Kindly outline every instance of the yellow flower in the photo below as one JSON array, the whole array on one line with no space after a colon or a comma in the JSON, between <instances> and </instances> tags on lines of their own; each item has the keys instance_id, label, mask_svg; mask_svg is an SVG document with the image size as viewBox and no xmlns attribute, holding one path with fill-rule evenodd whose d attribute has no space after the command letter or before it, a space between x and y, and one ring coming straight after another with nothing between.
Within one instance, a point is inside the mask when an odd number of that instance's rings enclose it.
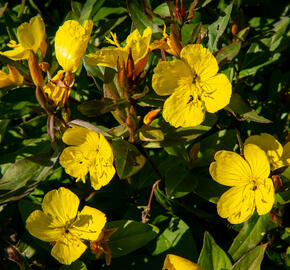
<instances>
[{"instance_id":1,"label":"yellow flower","mask_svg":"<svg viewBox=\"0 0 290 270\"><path fill-rule=\"evenodd\" d=\"M29 233L43 241L49 242L54 244L50 254L63 264L70 264L81 256L88 246L80 239L91 240L97 240L101 233L106 221L106 217L104 213L94 208L87 206L84 207L80 213L78 209L80 201L76 195L68 189L62 187L57 190L56 189L49 192L45 195L42 204L42 210L36 210L32 212L26 221L26 227Z\"/></svg>"},{"instance_id":2,"label":"yellow flower","mask_svg":"<svg viewBox=\"0 0 290 270\"><path fill-rule=\"evenodd\" d=\"M44 91L47 95L49 100L51 101L52 105L57 106L62 102L63 102L65 98L65 94L66 88L59 85L62 81L64 78L65 72L62 70L60 70L43 88ZM68 96L69 96L71 88L69 88L68 92Z\"/></svg>"},{"instance_id":3,"label":"yellow flower","mask_svg":"<svg viewBox=\"0 0 290 270\"><path fill-rule=\"evenodd\" d=\"M1 52L1 54L13 60L29 59L28 58L32 50L36 54L39 48L41 50L43 58L46 52L47 46L45 39L46 39L45 25L41 17L37 16L30 19L29 23L26 22L20 25L17 29L17 37L19 41L19 45L12 39L8 45L12 50Z\"/></svg>"},{"instance_id":4,"label":"yellow flower","mask_svg":"<svg viewBox=\"0 0 290 270\"><path fill-rule=\"evenodd\" d=\"M154 74L152 80L152 84L153 88L158 95L172 95L164 102L163 115L165 120L175 127L186 127L200 125L204 119L206 111L214 113L223 108L229 103L232 90L231 84L224 74L217 74L218 70L218 65L216 59L208 50L199 44L197 45L188 45L181 50L180 59L176 59L172 61L160 61L154 70Z\"/></svg>"},{"instance_id":5,"label":"yellow flower","mask_svg":"<svg viewBox=\"0 0 290 270\"><path fill-rule=\"evenodd\" d=\"M113 40L107 39L111 44L117 47L111 47L103 48L95 53L93 53L86 55L87 59L86 62L90 65L97 65L109 67L117 67L118 61L121 67L124 61L126 65L129 54L130 49L131 51L135 66L147 56L149 51L149 47L152 33L151 27L147 27L144 32L142 36L140 34L137 29L132 32L126 39L126 44L124 48L121 47L117 40L117 36L111 33Z\"/></svg>"},{"instance_id":6,"label":"yellow flower","mask_svg":"<svg viewBox=\"0 0 290 270\"><path fill-rule=\"evenodd\" d=\"M222 195L217 204L217 210L219 215L223 218L227 218L230 223L236 224L244 222L250 218L256 208L259 215L263 215L269 212L273 205L275 197L273 182L269 177L270 173L270 165L265 152L256 145L252 144L246 144L244 147L244 157L233 152L229 151L218 151L215 155L215 162L212 162L209 169L210 174L215 181L221 184L232 187Z\"/></svg>"},{"instance_id":7,"label":"yellow flower","mask_svg":"<svg viewBox=\"0 0 290 270\"><path fill-rule=\"evenodd\" d=\"M85 183L85 177L89 171L90 177L92 187L97 190L108 184L115 174L115 169L113 165L113 153L110 145L103 135L92 130L77 126L75 126L66 130L62 138L64 143L72 146L65 148L60 157L60 163L68 174L78 179L75 180L81 180Z\"/></svg>"},{"instance_id":8,"label":"yellow flower","mask_svg":"<svg viewBox=\"0 0 290 270\"><path fill-rule=\"evenodd\" d=\"M73 20L68 20L59 28L56 34L55 39L55 51L58 62L65 72L69 72L74 73L77 69L84 54L87 48L88 42L89 41L93 26L93 22L90 20L86 20L81 26L77 21Z\"/></svg>"},{"instance_id":9,"label":"yellow flower","mask_svg":"<svg viewBox=\"0 0 290 270\"><path fill-rule=\"evenodd\" d=\"M7 74L6 72L2 71L0 71L0 88L1 88L13 85L22 85L24 77L23 79L23 76L21 74L15 67L8 65L9 73Z\"/></svg>"},{"instance_id":10,"label":"yellow flower","mask_svg":"<svg viewBox=\"0 0 290 270\"><path fill-rule=\"evenodd\" d=\"M203 270L200 266L192 262L191 261L179 256L171 254L167 254L167 256L166 256L162 270Z\"/></svg>"},{"instance_id":11,"label":"yellow flower","mask_svg":"<svg viewBox=\"0 0 290 270\"><path fill-rule=\"evenodd\" d=\"M271 165L271 170L275 170L282 167L290 165L290 142L289 142L283 147L272 135L265 133L260 134L262 135L258 135L250 136L250 137L246 139L245 144L254 144L258 145L261 149L265 151Z\"/></svg>"}]
</instances>

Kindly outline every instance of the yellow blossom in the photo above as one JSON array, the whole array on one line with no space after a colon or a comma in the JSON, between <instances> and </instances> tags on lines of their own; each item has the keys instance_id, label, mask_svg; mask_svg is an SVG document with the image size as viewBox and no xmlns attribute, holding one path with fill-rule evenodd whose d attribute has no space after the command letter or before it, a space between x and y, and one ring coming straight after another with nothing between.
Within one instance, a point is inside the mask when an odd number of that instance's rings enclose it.
<instances>
[{"instance_id":1,"label":"yellow blossom","mask_svg":"<svg viewBox=\"0 0 290 270\"><path fill-rule=\"evenodd\" d=\"M113 153L110 145L103 135L89 129L77 126L75 126L66 130L62 138L63 142L71 146L65 148L60 157L60 163L68 174L76 178L77 181L81 179L84 183L87 173L89 172L92 187L97 190L108 184L115 174L115 169L113 165Z\"/></svg>"},{"instance_id":2,"label":"yellow blossom","mask_svg":"<svg viewBox=\"0 0 290 270\"><path fill-rule=\"evenodd\" d=\"M269 161L271 165L271 170L275 170L282 167L290 165L290 142L289 142L283 147L272 135L265 133L260 134L262 135L253 135L246 139L245 144L254 144L258 145L261 149L265 151L269 159Z\"/></svg>"},{"instance_id":3,"label":"yellow blossom","mask_svg":"<svg viewBox=\"0 0 290 270\"><path fill-rule=\"evenodd\" d=\"M93 26L93 22L90 20L86 20L81 26L78 21L72 20L68 20L59 28L56 34L55 39L55 51L58 62L65 72L69 72L74 73L77 69L84 54L87 48L88 42L89 41Z\"/></svg>"},{"instance_id":4,"label":"yellow blossom","mask_svg":"<svg viewBox=\"0 0 290 270\"><path fill-rule=\"evenodd\" d=\"M152 33L151 27L147 27L144 32L142 36L140 34L137 29L132 32L127 38L125 47L121 47L117 40L116 34L111 33L113 40L107 39L109 43L117 47L112 47L112 46L100 49L99 51L86 55L87 59L86 62L90 65L97 65L109 67L117 67L119 60L119 65L122 66L123 62L126 64L129 54L130 49L131 51L135 66L147 56L149 51L149 47Z\"/></svg>"},{"instance_id":5,"label":"yellow blossom","mask_svg":"<svg viewBox=\"0 0 290 270\"><path fill-rule=\"evenodd\" d=\"M26 227L29 233L43 241L50 242L53 246L50 254L57 259L60 263L69 265L80 257L88 246L80 239L91 240L97 240L102 232L104 226L106 222L106 217L104 213L92 207L86 206L79 213L78 209L80 201L76 195L68 189L62 187L57 190L55 189L47 193L44 197L42 204L42 210L36 210L32 212L26 221Z\"/></svg>"},{"instance_id":6,"label":"yellow blossom","mask_svg":"<svg viewBox=\"0 0 290 270\"><path fill-rule=\"evenodd\" d=\"M212 162L209 169L210 174L215 181L226 186L230 186L232 187L221 196L217 204L217 210L219 215L223 218L227 218L230 223L235 224L242 223L250 218L256 209L259 215L263 215L269 212L273 205L275 197L273 182L269 177L270 173L270 165L267 157L264 151L256 145L252 144L246 144L244 147L244 157L233 152L229 151L218 151L215 155L215 162Z\"/></svg>"},{"instance_id":7,"label":"yellow blossom","mask_svg":"<svg viewBox=\"0 0 290 270\"><path fill-rule=\"evenodd\" d=\"M13 85L22 85L24 77L23 79L23 76L21 74L15 67L8 65L9 73L7 74L6 72L2 71L0 71L0 88L1 88Z\"/></svg>"},{"instance_id":8,"label":"yellow blossom","mask_svg":"<svg viewBox=\"0 0 290 270\"><path fill-rule=\"evenodd\" d=\"M214 113L223 108L229 103L232 91L231 84L225 75L218 73L218 65L216 60L209 50L199 44L197 45L188 45L181 50L180 59L159 62L154 70L154 74L152 80L152 84L153 88L158 95L171 95L165 102L162 114L165 120L175 127L186 127L200 125L204 119L206 112Z\"/></svg>"},{"instance_id":9,"label":"yellow blossom","mask_svg":"<svg viewBox=\"0 0 290 270\"><path fill-rule=\"evenodd\" d=\"M192 262L191 261L179 256L171 254L167 254L167 256L166 256L162 270L203 270L200 266Z\"/></svg>"},{"instance_id":10,"label":"yellow blossom","mask_svg":"<svg viewBox=\"0 0 290 270\"><path fill-rule=\"evenodd\" d=\"M8 46L14 49L5 51L0 53L13 60L28 59L32 50L36 54L40 48L43 58L46 52L47 46L45 39L46 39L45 25L41 17L36 16L30 19L29 23L26 22L20 25L17 29L17 36L19 43L17 44L15 40L11 40Z\"/></svg>"},{"instance_id":11,"label":"yellow blossom","mask_svg":"<svg viewBox=\"0 0 290 270\"><path fill-rule=\"evenodd\" d=\"M64 75L65 75L63 70L60 70L43 88L44 92L47 94L48 98L52 104L52 105L57 106L62 102L63 102L65 98L65 94L66 88L59 85L62 80L64 79ZM68 97L71 89L69 88L68 93Z\"/></svg>"}]
</instances>

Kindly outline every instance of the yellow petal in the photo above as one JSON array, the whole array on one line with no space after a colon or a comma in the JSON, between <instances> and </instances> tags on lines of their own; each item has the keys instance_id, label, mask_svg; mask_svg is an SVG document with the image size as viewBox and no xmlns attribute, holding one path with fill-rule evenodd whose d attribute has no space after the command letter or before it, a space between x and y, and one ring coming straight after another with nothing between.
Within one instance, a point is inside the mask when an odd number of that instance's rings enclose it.
<instances>
[{"instance_id":1,"label":"yellow petal","mask_svg":"<svg viewBox=\"0 0 290 270\"><path fill-rule=\"evenodd\" d=\"M62 226L66 225L70 223L74 220L77 215L78 208L79 204L79 199L74 193L69 190L62 187L57 190L56 189L52 190L46 194L43 200L42 205L43 212L51 218L54 226Z\"/></svg>"},{"instance_id":2,"label":"yellow petal","mask_svg":"<svg viewBox=\"0 0 290 270\"><path fill-rule=\"evenodd\" d=\"M12 82L13 82L14 85L22 85L23 83L24 77L22 75L15 67L8 65L9 70L10 74L9 73Z\"/></svg>"},{"instance_id":3,"label":"yellow petal","mask_svg":"<svg viewBox=\"0 0 290 270\"><path fill-rule=\"evenodd\" d=\"M214 157L216 161L211 163L209 171L213 179L217 182L224 185L231 186L240 186L247 185L252 179L252 174L251 169L248 163L241 156L236 153L229 151L218 151Z\"/></svg>"},{"instance_id":4,"label":"yellow petal","mask_svg":"<svg viewBox=\"0 0 290 270\"><path fill-rule=\"evenodd\" d=\"M52 225L52 218L46 215L41 211L40 210L36 210L30 214L26 221L26 228L29 232L32 235L37 238L38 238L43 241L52 242L56 241L62 238L62 237L64 233L64 228L60 227L56 227Z\"/></svg>"},{"instance_id":5,"label":"yellow petal","mask_svg":"<svg viewBox=\"0 0 290 270\"><path fill-rule=\"evenodd\" d=\"M7 72L0 71L0 88L2 88L13 85L13 82L10 77L9 74L5 73Z\"/></svg>"},{"instance_id":6,"label":"yellow petal","mask_svg":"<svg viewBox=\"0 0 290 270\"><path fill-rule=\"evenodd\" d=\"M30 55L30 50L28 50L22 47L23 46L18 46L14 48L14 49L3 52L1 52L1 54L13 60L18 61L16 60L28 59Z\"/></svg>"},{"instance_id":7,"label":"yellow petal","mask_svg":"<svg viewBox=\"0 0 290 270\"><path fill-rule=\"evenodd\" d=\"M250 136L250 137L246 139L245 144L254 144L258 146L263 150L265 151L267 155L272 166L272 169L276 169L283 166L282 162L281 161L281 157L283 152L283 148L279 141L275 139L272 135L265 133L260 134L262 135L258 135Z\"/></svg>"},{"instance_id":8,"label":"yellow petal","mask_svg":"<svg viewBox=\"0 0 290 270\"><path fill-rule=\"evenodd\" d=\"M152 86L156 93L161 96L165 95L169 95L173 93L177 88L181 87L185 84L191 84L193 79L193 75L192 74L189 66L184 62L177 59L169 62L165 61L159 62L157 66L154 69L154 73L152 79Z\"/></svg>"},{"instance_id":9,"label":"yellow petal","mask_svg":"<svg viewBox=\"0 0 290 270\"><path fill-rule=\"evenodd\" d=\"M199 86L200 86L203 91L202 92L202 100L205 102L206 110L211 113L214 113L229 104L232 92L232 86L230 82L227 77L223 74L217 74L217 75L206 80L207 81L200 82Z\"/></svg>"},{"instance_id":10,"label":"yellow petal","mask_svg":"<svg viewBox=\"0 0 290 270\"><path fill-rule=\"evenodd\" d=\"M61 263L64 264L69 265L73 262L75 261L83 254L87 247L80 239L76 239L67 237L59 241L55 244L51 251L51 255Z\"/></svg>"},{"instance_id":11,"label":"yellow petal","mask_svg":"<svg viewBox=\"0 0 290 270\"><path fill-rule=\"evenodd\" d=\"M93 24L93 22L89 20L84 23L84 26L80 25L77 21L73 20L67 20L58 30L55 37L55 49L56 57L59 63L66 72L75 72L77 69L84 54L85 53L90 36Z\"/></svg>"},{"instance_id":12,"label":"yellow petal","mask_svg":"<svg viewBox=\"0 0 290 270\"><path fill-rule=\"evenodd\" d=\"M69 229L70 233L79 238L85 239L88 240L97 240L102 231L105 225L106 221L106 217L104 213L94 208L87 206L85 206L79 215L77 219L72 225Z\"/></svg>"},{"instance_id":13,"label":"yellow petal","mask_svg":"<svg viewBox=\"0 0 290 270\"><path fill-rule=\"evenodd\" d=\"M197 96L196 89L194 85L183 86L185 87L177 89L165 102L162 114L164 119L168 122L175 127L185 127L196 126L202 123L204 119L205 113L205 108L203 102L198 99Z\"/></svg>"},{"instance_id":14,"label":"yellow petal","mask_svg":"<svg viewBox=\"0 0 290 270\"><path fill-rule=\"evenodd\" d=\"M267 213L271 210L275 200L275 195L273 183L271 179L270 178L266 178L263 182L263 183L257 185L257 189L255 191L255 202L258 214L261 215L263 215Z\"/></svg>"},{"instance_id":15,"label":"yellow petal","mask_svg":"<svg viewBox=\"0 0 290 270\"><path fill-rule=\"evenodd\" d=\"M74 177L78 180L81 179L84 183L85 181L85 176L87 175L91 162L86 155L86 153L80 147L76 146L72 146L64 149L60 157L59 161L61 165L65 170L66 173Z\"/></svg>"},{"instance_id":16,"label":"yellow petal","mask_svg":"<svg viewBox=\"0 0 290 270\"><path fill-rule=\"evenodd\" d=\"M47 83L43 88L44 91L47 95L50 101L56 106L63 101L64 101L66 89L57 85L57 82L64 77L64 72L65 71L61 70L52 78L52 80Z\"/></svg>"},{"instance_id":17,"label":"yellow petal","mask_svg":"<svg viewBox=\"0 0 290 270\"><path fill-rule=\"evenodd\" d=\"M99 158L98 162L90 167L89 171L90 173L90 179L92 187L96 190L98 190L109 183L113 177L115 173L115 169L111 161L100 158Z\"/></svg>"},{"instance_id":18,"label":"yellow petal","mask_svg":"<svg viewBox=\"0 0 290 270\"><path fill-rule=\"evenodd\" d=\"M252 144L246 144L244 147L244 155L246 160L249 164L250 165L254 180L255 179L259 179L263 180L269 176L270 172L270 164L266 155L265 151L264 151L256 145Z\"/></svg>"},{"instance_id":19,"label":"yellow petal","mask_svg":"<svg viewBox=\"0 0 290 270\"><path fill-rule=\"evenodd\" d=\"M87 134L90 132L90 129L78 126L73 126L72 128L68 128L65 132L62 137L63 142L66 144L71 145L79 145L85 142Z\"/></svg>"},{"instance_id":20,"label":"yellow petal","mask_svg":"<svg viewBox=\"0 0 290 270\"><path fill-rule=\"evenodd\" d=\"M171 254L167 254L167 256L166 256L162 270L202 270L202 268L198 265L192 262L191 261L179 256Z\"/></svg>"},{"instance_id":21,"label":"yellow petal","mask_svg":"<svg viewBox=\"0 0 290 270\"><path fill-rule=\"evenodd\" d=\"M107 160L111 162L113 162L114 157L113 156L113 152L111 146L107 140L103 135L104 134L99 134L99 151L101 154L102 158Z\"/></svg>"},{"instance_id":22,"label":"yellow petal","mask_svg":"<svg viewBox=\"0 0 290 270\"><path fill-rule=\"evenodd\" d=\"M32 17L29 22L30 23L24 23L19 26L17 30L17 35L19 42L24 49L33 50L36 54L39 48L40 49L42 41L45 40L46 36L45 29L45 25L41 17L38 16Z\"/></svg>"},{"instance_id":23,"label":"yellow petal","mask_svg":"<svg viewBox=\"0 0 290 270\"><path fill-rule=\"evenodd\" d=\"M135 65L143 58L146 56L149 50L150 43L151 39L152 31L150 27L147 27L144 31L142 37L141 36L137 29L135 30L127 37L125 49L129 52L130 47L132 51L132 55Z\"/></svg>"},{"instance_id":24,"label":"yellow petal","mask_svg":"<svg viewBox=\"0 0 290 270\"><path fill-rule=\"evenodd\" d=\"M107 47L108 48L103 48L98 51L97 52L86 55L86 63L89 65L97 65L109 67L117 67L117 65L118 61L120 66L122 66L124 62L126 64L128 56L128 52L123 48Z\"/></svg>"},{"instance_id":25,"label":"yellow petal","mask_svg":"<svg viewBox=\"0 0 290 270\"><path fill-rule=\"evenodd\" d=\"M249 219L252 215L255 209L255 201L254 192L251 185L246 185L244 186L232 187L221 196L217 204L217 210L219 215L223 218L227 218L230 223L235 224L241 223Z\"/></svg>"},{"instance_id":26,"label":"yellow petal","mask_svg":"<svg viewBox=\"0 0 290 270\"><path fill-rule=\"evenodd\" d=\"M183 58L200 79L201 81L205 81L210 78L214 76L215 76L218 71L218 66L217 62L215 58L209 50L205 48L200 44L195 44L193 45L188 45L183 48L180 55L182 60Z\"/></svg>"}]
</instances>

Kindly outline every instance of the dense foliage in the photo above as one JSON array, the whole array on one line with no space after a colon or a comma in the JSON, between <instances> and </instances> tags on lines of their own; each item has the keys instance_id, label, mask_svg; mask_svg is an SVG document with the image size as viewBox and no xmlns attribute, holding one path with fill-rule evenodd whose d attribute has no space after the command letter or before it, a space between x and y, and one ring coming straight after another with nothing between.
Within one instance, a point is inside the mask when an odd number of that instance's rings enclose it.
<instances>
[{"instance_id":1,"label":"dense foliage","mask_svg":"<svg viewBox=\"0 0 290 270\"><path fill-rule=\"evenodd\" d=\"M289 5L287 1L234 0L183 0L178 1L136 0L119 1L107 0L63 1L49 0L0 1L0 269L168 269L240 270L251 269L287 269L290 265L290 226L289 219L290 181L289 88L289 71L288 64L290 32Z\"/></svg>"}]
</instances>

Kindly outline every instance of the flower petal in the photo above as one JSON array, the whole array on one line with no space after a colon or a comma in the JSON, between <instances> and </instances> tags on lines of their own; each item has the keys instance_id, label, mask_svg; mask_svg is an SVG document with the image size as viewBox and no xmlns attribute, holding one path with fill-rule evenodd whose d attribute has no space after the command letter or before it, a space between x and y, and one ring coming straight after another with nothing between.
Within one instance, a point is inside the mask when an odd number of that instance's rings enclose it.
<instances>
[{"instance_id":1,"label":"flower petal","mask_svg":"<svg viewBox=\"0 0 290 270\"><path fill-rule=\"evenodd\" d=\"M124 62L126 64L128 56L128 52L123 48L109 47L105 47L107 48L103 48L98 51L97 52L86 55L86 63L89 65L97 65L109 67L117 67L117 65L118 61L120 66L122 66Z\"/></svg>"},{"instance_id":2,"label":"flower petal","mask_svg":"<svg viewBox=\"0 0 290 270\"><path fill-rule=\"evenodd\" d=\"M98 163L95 163L97 164L91 166L89 170L90 174L90 179L92 187L96 190L98 190L102 187L106 185L110 182L113 177L115 173L115 169L113 165L110 161L103 159L100 158Z\"/></svg>"},{"instance_id":3,"label":"flower petal","mask_svg":"<svg viewBox=\"0 0 290 270\"><path fill-rule=\"evenodd\" d=\"M244 144L254 144L258 146L263 150L265 151L268 157L273 169L276 169L283 166L281 159L283 151L283 148L279 141L275 139L276 138L271 135L266 133L261 133L263 134L251 136L247 138Z\"/></svg>"},{"instance_id":4,"label":"flower petal","mask_svg":"<svg viewBox=\"0 0 290 270\"><path fill-rule=\"evenodd\" d=\"M68 238L64 238L56 243L52 249L51 251L51 255L61 263L66 265L70 265L70 264L78 259L84 252L87 248L87 246L79 239L70 238L66 237Z\"/></svg>"},{"instance_id":5,"label":"flower petal","mask_svg":"<svg viewBox=\"0 0 290 270\"><path fill-rule=\"evenodd\" d=\"M40 210L36 210L30 214L26 221L26 228L29 232L32 235L37 238L38 238L43 241L51 242L56 241L62 238L64 232L64 228L59 227L57 228L53 226L52 225L52 219L41 211Z\"/></svg>"},{"instance_id":6,"label":"flower petal","mask_svg":"<svg viewBox=\"0 0 290 270\"><path fill-rule=\"evenodd\" d=\"M65 144L72 145L79 145L85 142L86 140L86 138L87 134L92 130L82 127L78 126L74 126L71 128L66 129L65 133L63 134L62 139Z\"/></svg>"},{"instance_id":7,"label":"flower petal","mask_svg":"<svg viewBox=\"0 0 290 270\"><path fill-rule=\"evenodd\" d=\"M209 50L205 48L200 44L195 44L193 45L188 45L183 48L180 55L182 60L183 58L200 79L201 81L205 81L210 78L214 76L215 76L218 71L218 66L217 62L215 58Z\"/></svg>"},{"instance_id":8,"label":"flower petal","mask_svg":"<svg viewBox=\"0 0 290 270\"><path fill-rule=\"evenodd\" d=\"M171 254L167 254L167 256L166 256L162 270L202 270L202 268L196 264L192 262L191 261L179 256Z\"/></svg>"},{"instance_id":9,"label":"flower petal","mask_svg":"<svg viewBox=\"0 0 290 270\"><path fill-rule=\"evenodd\" d=\"M193 75L192 74L189 66L185 62L178 59L169 62L165 61L159 62L157 66L155 67L154 72L152 79L152 86L156 93L161 96L166 95L170 95L181 86L185 83L187 84L191 84L193 79Z\"/></svg>"},{"instance_id":10,"label":"flower petal","mask_svg":"<svg viewBox=\"0 0 290 270\"><path fill-rule=\"evenodd\" d=\"M236 153L229 151L218 151L214 157L216 161L211 163L210 166L209 171L213 179L217 182L224 185L231 186L241 186L246 185L250 182L252 178L252 174L251 169L248 163L241 156Z\"/></svg>"},{"instance_id":11,"label":"flower petal","mask_svg":"<svg viewBox=\"0 0 290 270\"><path fill-rule=\"evenodd\" d=\"M57 190L55 189L48 192L45 196L42 203L42 208L44 213L50 217L51 217L53 226L63 226L68 224L72 222L76 218L78 210L79 203L79 199L74 193L69 190L62 187Z\"/></svg>"},{"instance_id":12,"label":"flower petal","mask_svg":"<svg viewBox=\"0 0 290 270\"><path fill-rule=\"evenodd\" d=\"M257 189L255 191L255 202L258 214L261 215L263 215L267 213L271 210L275 200L275 195L273 183L271 179L270 178L266 178L263 183L257 185Z\"/></svg>"},{"instance_id":13,"label":"flower petal","mask_svg":"<svg viewBox=\"0 0 290 270\"><path fill-rule=\"evenodd\" d=\"M59 28L56 34L55 39L55 51L56 57L59 63L65 71L74 73L76 71L84 54L86 50L87 46L91 33L93 23L90 19L84 23L84 26L80 25L78 21L72 20L68 20Z\"/></svg>"},{"instance_id":14,"label":"flower petal","mask_svg":"<svg viewBox=\"0 0 290 270\"><path fill-rule=\"evenodd\" d=\"M270 164L266 155L265 151L264 151L256 145L252 144L246 144L244 147L244 155L246 160L249 164L254 178L255 178L258 182L260 178L262 181L269 176L270 172Z\"/></svg>"},{"instance_id":15,"label":"flower petal","mask_svg":"<svg viewBox=\"0 0 290 270\"><path fill-rule=\"evenodd\" d=\"M24 49L33 50L35 54L41 46L42 41L46 39L45 25L41 17L38 16L32 17L29 22L30 23L24 23L19 26L17 30L17 35L19 42Z\"/></svg>"},{"instance_id":16,"label":"flower petal","mask_svg":"<svg viewBox=\"0 0 290 270\"><path fill-rule=\"evenodd\" d=\"M251 185L246 185L244 186L232 187L221 196L217 204L217 210L219 215L223 218L227 218L230 223L235 224L241 223L247 220L251 217L254 212L255 208L254 199L254 192L251 188Z\"/></svg>"},{"instance_id":17,"label":"flower petal","mask_svg":"<svg viewBox=\"0 0 290 270\"><path fill-rule=\"evenodd\" d=\"M83 239L90 240L97 240L103 229L105 225L106 221L106 217L104 213L94 208L87 206L86 205L80 213L77 220L72 225L69 230L73 235Z\"/></svg>"},{"instance_id":18,"label":"flower petal","mask_svg":"<svg viewBox=\"0 0 290 270\"><path fill-rule=\"evenodd\" d=\"M147 27L144 31L142 37L137 29L132 32L127 38L126 41L126 45L124 49L128 52L130 47L132 51L132 55L134 62L135 65L142 59L146 56L149 50L150 43L151 39L152 31L150 27Z\"/></svg>"},{"instance_id":19,"label":"flower petal","mask_svg":"<svg viewBox=\"0 0 290 270\"><path fill-rule=\"evenodd\" d=\"M28 59L31 52L29 52L31 51L26 49L21 46L18 46L14 48L14 49L3 52L1 52L1 54L13 60L18 61L16 60Z\"/></svg>"},{"instance_id":20,"label":"flower petal","mask_svg":"<svg viewBox=\"0 0 290 270\"><path fill-rule=\"evenodd\" d=\"M87 175L89 166L90 166L91 162L87 157L85 151L84 153L83 149L77 146L72 146L64 149L60 157L59 161L61 165L65 169L66 173L72 176L77 178L77 180L82 179L83 182L85 182L85 176Z\"/></svg>"},{"instance_id":21,"label":"flower petal","mask_svg":"<svg viewBox=\"0 0 290 270\"><path fill-rule=\"evenodd\" d=\"M200 82L200 86L202 89L202 100L205 102L206 110L211 113L214 113L229 104L232 92L232 86L230 82L227 77L223 74L217 74L217 75L206 80L207 81Z\"/></svg>"},{"instance_id":22,"label":"flower petal","mask_svg":"<svg viewBox=\"0 0 290 270\"><path fill-rule=\"evenodd\" d=\"M196 90L194 85L191 86L180 88L173 93L165 102L162 114L164 119L168 122L175 127L185 127L196 126L202 123L204 119L205 113L205 108L202 102L196 98Z\"/></svg>"}]
</instances>

